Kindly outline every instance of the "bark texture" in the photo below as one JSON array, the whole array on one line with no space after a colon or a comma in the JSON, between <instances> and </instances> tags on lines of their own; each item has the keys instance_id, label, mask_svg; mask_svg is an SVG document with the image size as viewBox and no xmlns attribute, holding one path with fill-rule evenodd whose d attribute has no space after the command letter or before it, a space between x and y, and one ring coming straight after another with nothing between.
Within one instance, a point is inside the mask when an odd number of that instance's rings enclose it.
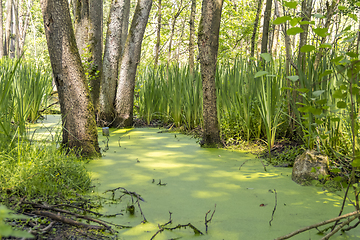
<instances>
[{"instance_id":1,"label":"bark texture","mask_svg":"<svg viewBox=\"0 0 360 240\"><path fill-rule=\"evenodd\" d=\"M63 147L76 150L83 156L91 156L98 155L99 150L96 125L93 106L91 102L90 95L80 57L76 43L70 17L69 8L67 0L41 0L41 7L43 15L44 26L53 74L58 91L63 125Z\"/></svg>"},{"instance_id":2,"label":"bark texture","mask_svg":"<svg viewBox=\"0 0 360 240\"><path fill-rule=\"evenodd\" d=\"M203 120L204 124L201 145L205 147L218 147L221 143L220 139L217 113L215 77L219 40L219 32L223 0L203 0L201 19L198 32L198 42L200 59L203 90Z\"/></svg>"},{"instance_id":3,"label":"bark texture","mask_svg":"<svg viewBox=\"0 0 360 240\"><path fill-rule=\"evenodd\" d=\"M82 55L86 64L87 69L85 69L88 73L88 79L90 86L91 97L96 113L98 108L100 88L100 84L102 71L102 30L103 8L102 0L75 0L73 3L74 21L75 33L77 45L79 49L80 55Z\"/></svg>"},{"instance_id":4,"label":"bark texture","mask_svg":"<svg viewBox=\"0 0 360 240\"><path fill-rule=\"evenodd\" d=\"M98 124L101 126L110 126L115 117L114 107L118 73L119 63L122 51L126 38L125 32L127 32L129 12L127 9L130 9L130 0L112 0L111 6L107 26L108 26L107 31L104 57L103 62L103 72L101 80L101 85L100 94ZM127 29L122 31L118 29ZM126 16L126 9L128 14Z\"/></svg>"},{"instance_id":5,"label":"bark texture","mask_svg":"<svg viewBox=\"0 0 360 240\"><path fill-rule=\"evenodd\" d=\"M154 67L156 68L158 64L159 54L160 49L161 31L161 0L158 0L158 8L157 25L156 31L157 35L157 41L155 47L155 52Z\"/></svg>"},{"instance_id":6,"label":"bark texture","mask_svg":"<svg viewBox=\"0 0 360 240\"><path fill-rule=\"evenodd\" d=\"M12 0L7 0L6 5L6 17L5 30L5 34L4 51L4 56L9 56L10 43L11 33L12 14Z\"/></svg>"},{"instance_id":7,"label":"bark texture","mask_svg":"<svg viewBox=\"0 0 360 240\"><path fill-rule=\"evenodd\" d=\"M301 33L300 34L299 45L298 50L299 48L298 58L298 62L301 69L304 70L305 68L306 59L305 58L305 53L300 51L301 48L305 45L306 45L307 39L308 34L309 24L304 24L299 26L305 31ZM313 0L303 0L301 7L302 21L310 21L312 9L312 4Z\"/></svg>"},{"instance_id":8,"label":"bark texture","mask_svg":"<svg viewBox=\"0 0 360 240\"><path fill-rule=\"evenodd\" d=\"M135 81L137 66L140 60L141 48L143 37L148 20L150 11L152 4L152 0L138 0L138 2L134 14L131 26L124 49L123 55L121 60L119 74L119 78L116 95L115 106L115 110L116 114L113 126L118 127L128 127L132 126L133 120L133 109L134 93Z\"/></svg>"},{"instance_id":9,"label":"bark texture","mask_svg":"<svg viewBox=\"0 0 360 240\"><path fill-rule=\"evenodd\" d=\"M266 4L264 16L263 29L263 33L261 45L261 53L267 53L268 51L269 30L270 24L271 12L272 4L272 0L266 0Z\"/></svg>"},{"instance_id":10,"label":"bark texture","mask_svg":"<svg viewBox=\"0 0 360 240\"><path fill-rule=\"evenodd\" d=\"M258 0L257 12L256 15L254 23L254 27L252 36L251 41L251 54L250 52L251 57L254 57L255 51L256 34L257 32L259 21L260 16L262 7L262 0Z\"/></svg>"},{"instance_id":11,"label":"bark texture","mask_svg":"<svg viewBox=\"0 0 360 240\"><path fill-rule=\"evenodd\" d=\"M191 8L189 26L190 24L189 42L189 66L190 74L193 74L194 64L194 49L195 43L194 39L195 31L195 23L196 5L196 0L192 0L191 3Z\"/></svg>"},{"instance_id":12,"label":"bark texture","mask_svg":"<svg viewBox=\"0 0 360 240\"><path fill-rule=\"evenodd\" d=\"M4 55L4 50L3 39L4 41L3 36L3 15L2 0L0 0L0 57L1 59Z\"/></svg>"}]
</instances>

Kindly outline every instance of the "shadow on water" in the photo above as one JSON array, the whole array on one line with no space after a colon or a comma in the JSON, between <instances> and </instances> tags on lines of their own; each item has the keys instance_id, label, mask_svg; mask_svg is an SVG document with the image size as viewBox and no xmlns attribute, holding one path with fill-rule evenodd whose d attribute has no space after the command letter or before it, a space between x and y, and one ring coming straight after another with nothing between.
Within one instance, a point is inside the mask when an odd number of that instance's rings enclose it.
<instances>
[{"instance_id":1,"label":"shadow on water","mask_svg":"<svg viewBox=\"0 0 360 240\"><path fill-rule=\"evenodd\" d=\"M108 145L109 149L104 153L102 158L91 161L89 167L99 194L111 198L111 193L102 194L107 190L122 187L139 194L144 198L146 202L141 202L141 208L149 223L141 224L143 218L135 204L135 214L131 215L123 210L131 203L131 198L123 197L121 202L117 204L105 204L101 213L112 214L122 211L124 215L110 219L113 223L133 226L133 228L119 230L119 239L150 239L158 229L158 224L165 224L169 219L169 211L172 212L173 225L191 223L201 231L205 233L205 214L216 206L216 211L209 227L208 233L203 236L195 236L191 228L171 231L165 231L157 235L155 239L256 239L273 239L309 225L338 216L342 198L337 195L317 187L302 187L291 181L291 168L276 168L268 166L266 173L260 160L249 154L218 149L201 149L196 141L187 136L173 133L158 133L158 129L140 128L142 129L111 129ZM346 234L339 233L331 239L360 239L360 231L356 229ZM299 234L291 239L318 239L322 238L316 230ZM271 226L269 224L275 204L275 188L277 195L277 206ZM106 138L99 133L99 141L104 149ZM353 211L353 207L349 205L345 208L345 213ZM159 185L160 180L165 185ZM115 197L121 197L119 192ZM243 167L238 168L246 161Z\"/></svg>"}]
</instances>

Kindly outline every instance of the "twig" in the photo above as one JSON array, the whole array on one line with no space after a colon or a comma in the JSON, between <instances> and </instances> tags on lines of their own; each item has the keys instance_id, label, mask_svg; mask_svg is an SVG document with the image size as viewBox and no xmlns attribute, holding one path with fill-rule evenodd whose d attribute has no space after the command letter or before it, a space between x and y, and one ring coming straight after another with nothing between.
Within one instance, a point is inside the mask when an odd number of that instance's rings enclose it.
<instances>
[{"instance_id":1,"label":"twig","mask_svg":"<svg viewBox=\"0 0 360 240\"><path fill-rule=\"evenodd\" d=\"M353 216L353 217L349 219L346 221L345 221L336 228L329 233L320 240L326 240L330 238L332 236L342 228L346 225L348 224L357 218L357 216Z\"/></svg>"},{"instance_id":2,"label":"twig","mask_svg":"<svg viewBox=\"0 0 360 240\"><path fill-rule=\"evenodd\" d=\"M172 223L171 214L172 216L172 214L169 210L170 218L169 216L169 221L166 223L162 225L158 224L159 230L152 236L150 240L153 240L157 235L158 234L164 231L165 229L164 227L167 225Z\"/></svg>"},{"instance_id":3,"label":"twig","mask_svg":"<svg viewBox=\"0 0 360 240\"><path fill-rule=\"evenodd\" d=\"M250 160L249 158L248 160L244 161L239 168L240 171L241 169L241 168L244 164Z\"/></svg>"},{"instance_id":4,"label":"twig","mask_svg":"<svg viewBox=\"0 0 360 240\"><path fill-rule=\"evenodd\" d=\"M346 200L346 199L348 195L349 188L351 184L349 183L346 190L345 195L343 199L343 201L339 215L340 217L343 211ZM340 220L336 221L331 230L332 231L334 230L337 225L339 221Z\"/></svg>"},{"instance_id":5,"label":"twig","mask_svg":"<svg viewBox=\"0 0 360 240\"><path fill-rule=\"evenodd\" d=\"M106 230L107 228L103 226L98 226L85 224L62 216L61 215L57 215L53 213L46 211L36 210L32 212L34 213L33 214L39 215L50 218L54 220L69 224L74 226L87 228L88 229L102 230Z\"/></svg>"},{"instance_id":6,"label":"twig","mask_svg":"<svg viewBox=\"0 0 360 240\"><path fill-rule=\"evenodd\" d=\"M205 220L206 234L208 230L208 223L211 222L211 221L216 210L216 205L215 203L214 211L213 211L211 216L210 219L207 219L208 214L212 211L210 210L208 211L205 216Z\"/></svg>"},{"instance_id":7,"label":"twig","mask_svg":"<svg viewBox=\"0 0 360 240\"><path fill-rule=\"evenodd\" d=\"M185 225L178 224L176 227L170 228L163 228L169 230L173 230L183 228L190 227L192 230L193 228L194 234L198 235L196 234L201 235L205 235L202 232L193 225L190 223L189 223Z\"/></svg>"},{"instance_id":8,"label":"twig","mask_svg":"<svg viewBox=\"0 0 360 240\"><path fill-rule=\"evenodd\" d=\"M121 213L113 214L109 215L98 213L90 210L75 206L68 204L58 204L56 205L51 206L54 207L61 207L61 206L73 208L87 212L88 212L101 217L115 217L119 215L124 215Z\"/></svg>"},{"instance_id":9,"label":"twig","mask_svg":"<svg viewBox=\"0 0 360 240\"><path fill-rule=\"evenodd\" d=\"M275 198L275 205L272 213L271 220L269 222L270 227L271 225L272 220L273 222L273 218L277 205L277 193L275 189L274 188Z\"/></svg>"},{"instance_id":10,"label":"twig","mask_svg":"<svg viewBox=\"0 0 360 240\"><path fill-rule=\"evenodd\" d=\"M331 219L315 224L299 229L291 233L281 237L274 239L277 240L287 239L294 236L298 234L314 228L328 224L344 218L348 218L349 217L354 216L355 218L360 216L360 211L356 211Z\"/></svg>"},{"instance_id":11,"label":"twig","mask_svg":"<svg viewBox=\"0 0 360 240\"><path fill-rule=\"evenodd\" d=\"M140 212L144 220L141 222L146 223L147 221L142 211L139 200L140 196L138 194L137 196L137 201Z\"/></svg>"}]
</instances>

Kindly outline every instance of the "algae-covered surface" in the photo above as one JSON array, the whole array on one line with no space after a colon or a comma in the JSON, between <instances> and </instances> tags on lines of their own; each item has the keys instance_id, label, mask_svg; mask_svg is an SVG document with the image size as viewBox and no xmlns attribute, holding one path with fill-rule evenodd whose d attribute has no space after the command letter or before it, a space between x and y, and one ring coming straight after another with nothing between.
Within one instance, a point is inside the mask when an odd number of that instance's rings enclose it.
<instances>
[{"instance_id":1,"label":"algae-covered surface","mask_svg":"<svg viewBox=\"0 0 360 240\"><path fill-rule=\"evenodd\" d=\"M341 196L316 187L302 187L291 181L291 168L275 168L268 165L266 172L260 160L250 154L219 149L204 149L191 137L176 133L158 133L160 129L148 128L137 129L110 129L109 141L99 132L99 142L103 152L102 158L92 160L88 165L93 177L94 189L103 199L111 199L113 193L105 191L121 187L141 195L145 202L140 201L142 211L148 222L143 224L143 218L136 204L134 216L125 210L127 206L132 204L131 196L125 195L117 202L105 201L100 212L106 214L122 213L124 215L103 219L113 223L133 227L118 230L119 239L150 239L159 229L158 224L164 224L169 221L169 210L172 214L172 224L167 227L190 223L205 234L205 215L209 210L208 219L217 205L212 221L208 225L208 233L204 235L195 235L191 228L182 228L171 231L165 230L154 238L158 240L171 239L224 239L228 240L239 239L249 240L256 239L273 239L299 229L337 216L342 202ZM338 233L330 239L360 239L360 228L346 233ZM318 235L316 229L298 235L290 239L319 239L324 236ZM343 213L353 212L354 208L348 202ZM114 197L118 200L122 194L118 190ZM270 227L270 223L276 202L276 208Z\"/></svg>"}]
</instances>

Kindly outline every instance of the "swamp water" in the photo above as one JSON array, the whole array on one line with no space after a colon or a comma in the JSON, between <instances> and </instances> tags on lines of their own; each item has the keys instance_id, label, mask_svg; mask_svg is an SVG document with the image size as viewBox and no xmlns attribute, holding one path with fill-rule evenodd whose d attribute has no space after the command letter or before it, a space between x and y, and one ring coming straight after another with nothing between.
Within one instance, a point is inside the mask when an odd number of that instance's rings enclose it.
<instances>
[{"instance_id":1,"label":"swamp water","mask_svg":"<svg viewBox=\"0 0 360 240\"><path fill-rule=\"evenodd\" d=\"M130 239L149 240L159 230L158 225L169 222L169 210L172 214L172 224L166 227L173 227L190 223L206 235L195 235L190 227L159 233L154 239L158 240L171 239L268 240L287 234L296 230L337 216L343 199L338 195L316 187L302 187L291 180L291 168L278 168L267 166L266 173L260 160L250 154L219 149L204 149L191 137L175 133L157 133L162 130L151 128L138 128L136 129L110 129L109 141L99 132L99 142L103 152L102 158L92 160L87 166L92 175L95 191L103 198L111 199L113 193L105 191L121 187L141 195L145 202L140 201L142 211L148 222L142 225L143 218L136 203L134 215L126 211L127 206L131 205L132 201L129 195L124 196L116 204L105 202L100 212L104 214L123 213L115 217L103 219L112 223L133 227L118 230L120 239ZM358 228L347 233L338 233L330 239L360 239L360 229ZM299 234L290 239L319 239L324 236L318 235L316 229ZM212 220L208 225L208 234L205 233L205 214L210 210L208 220L217 204ZM354 211L353 207L348 203L343 214ZM114 196L117 200L123 193L116 191ZM269 225L276 201L277 202L271 225ZM50 117L45 123L57 119ZM35 134L41 134L40 130Z\"/></svg>"}]
</instances>

